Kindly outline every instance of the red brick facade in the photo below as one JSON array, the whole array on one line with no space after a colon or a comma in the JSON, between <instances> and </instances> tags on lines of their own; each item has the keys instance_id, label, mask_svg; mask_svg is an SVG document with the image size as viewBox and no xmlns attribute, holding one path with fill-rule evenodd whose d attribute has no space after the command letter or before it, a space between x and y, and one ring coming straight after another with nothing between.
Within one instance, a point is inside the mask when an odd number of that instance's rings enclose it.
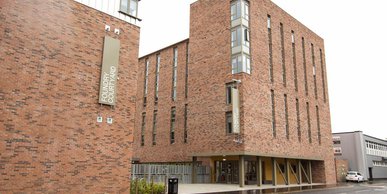
<instances>
[{"instance_id":1,"label":"red brick facade","mask_svg":"<svg viewBox=\"0 0 387 194\"><path fill-rule=\"evenodd\" d=\"M349 170L349 161L347 160L335 159L335 164L336 176L337 182L345 182L346 180L346 175Z\"/></svg>"},{"instance_id":2,"label":"red brick facade","mask_svg":"<svg viewBox=\"0 0 387 194\"><path fill-rule=\"evenodd\" d=\"M332 146L329 104L323 39L304 26L270 1L266 0L250 1L250 24L251 74L241 73L232 75L231 62L230 1L199 0L191 5L190 36L188 40L143 57L139 61L138 85L135 142L135 157L141 162L191 162L193 156L235 156L242 155L312 160L314 182L336 183ZM225 113L231 110L231 106L226 104L226 85L234 79L241 79L239 87L241 108L241 132L242 144L235 143L236 135L226 133ZM172 56L174 47L179 49L177 88L178 93L176 102L171 101ZM161 55L160 86L160 95L157 107L153 102L155 76L155 54ZM274 82L271 82L269 72L269 48L267 20L269 14L271 23ZM150 60L148 89L149 103L143 108L143 98L145 58ZM174 144L170 144L171 106L177 108L177 114L175 131L177 140ZM189 42L188 83L188 99L184 97L185 73L185 54L187 42ZM157 145L152 145L153 110L158 110L157 127ZM272 122L271 90L274 90L276 137L273 137ZM183 142L184 120L184 108L186 103L188 108L187 122L188 134L188 143ZM280 27L281 22L283 27L286 85L284 82ZM141 116L144 112L146 114L144 147L140 145L141 133ZM289 138L285 136L285 109L284 94L287 98ZM298 87L296 92L292 40L292 30L294 34L295 54ZM296 98L298 99L301 137L299 142L297 124ZM309 124L308 121L307 104L309 104ZM308 129L309 125L311 133L309 138ZM318 127L320 131L320 144L319 142ZM302 40L304 40L304 53L302 46ZM313 59L316 67L313 71ZM307 77L307 93L305 87ZM306 69L304 71L304 57Z\"/></svg>"},{"instance_id":3,"label":"red brick facade","mask_svg":"<svg viewBox=\"0 0 387 194\"><path fill-rule=\"evenodd\" d=\"M0 103L0 193L129 193L135 106L139 35L139 28L128 23L73 1L46 0L26 1L2 0L0 4ZM117 103L114 108L98 104L99 89L104 36L110 36L120 40L121 44L118 75L118 86ZM120 29L120 35L116 35L113 31L105 32L105 24ZM107 117L113 118L113 124L109 125L106 121ZM103 116L103 123L97 123L97 116Z\"/></svg>"}]
</instances>

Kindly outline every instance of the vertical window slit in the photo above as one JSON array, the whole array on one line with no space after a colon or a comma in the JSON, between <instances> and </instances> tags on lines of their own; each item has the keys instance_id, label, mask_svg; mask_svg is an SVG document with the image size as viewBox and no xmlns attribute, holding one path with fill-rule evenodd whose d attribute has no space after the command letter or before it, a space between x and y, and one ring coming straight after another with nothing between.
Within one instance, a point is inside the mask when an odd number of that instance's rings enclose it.
<instances>
[{"instance_id":1,"label":"vertical window slit","mask_svg":"<svg viewBox=\"0 0 387 194\"><path fill-rule=\"evenodd\" d=\"M324 65L323 58L322 49L320 49L320 58L321 68L322 84L323 90L323 94L324 104L326 101L326 95L325 80Z\"/></svg>"},{"instance_id":2,"label":"vertical window slit","mask_svg":"<svg viewBox=\"0 0 387 194\"><path fill-rule=\"evenodd\" d=\"M287 139L289 139L289 127L288 112L288 103L287 96L285 93L284 98L284 102L285 118L285 134Z\"/></svg>"},{"instance_id":3,"label":"vertical window slit","mask_svg":"<svg viewBox=\"0 0 387 194\"><path fill-rule=\"evenodd\" d=\"M298 89L298 85L297 70L296 56L295 39L294 31L291 31L292 37L291 36L292 42L292 54L293 62L294 76L294 80L295 90L297 93Z\"/></svg>"},{"instance_id":4,"label":"vertical window slit","mask_svg":"<svg viewBox=\"0 0 387 194\"><path fill-rule=\"evenodd\" d=\"M314 50L314 46L315 45L311 44L312 59L313 67L313 71L314 85L314 89L315 99L319 98L318 97L317 85L316 74L317 68L316 70L315 57Z\"/></svg>"},{"instance_id":5,"label":"vertical window slit","mask_svg":"<svg viewBox=\"0 0 387 194\"><path fill-rule=\"evenodd\" d=\"M319 108L320 107L316 106L316 111L317 123L318 137L319 144L321 145L321 138L320 123Z\"/></svg>"},{"instance_id":6,"label":"vertical window slit","mask_svg":"<svg viewBox=\"0 0 387 194\"><path fill-rule=\"evenodd\" d=\"M268 33L269 49L269 72L270 80L273 84L274 81L273 76L273 61L272 44L272 40L271 23L271 17L269 14L267 20Z\"/></svg>"},{"instance_id":7,"label":"vertical window slit","mask_svg":"<svg viewBox=\"0 0 387 194\"><path fill-rule=\"evenodd\" d=\"M308 86L307 73L306 60L305 45L305 41L303 36L302 38L302 48L303 60L304 76L304 82L305 90L305 94L308 95Z\"/></svg>"},{"instance_id":8,"label":"vertical window slit","mask_svg":"<svg viewBox=\"0 0 387 194\"><path fill-rule=\"evenodd\" d=\"M297 121L297 129L298 137L298 141L301 142L301 136L302 138L301 133L300 118L300 114L299 101L300 100L296 99L296 110L297 116L296 114L297 118L296 117Z\"/></svg>"},{"instance_id":9,"label":"vertical window slit","mask_svg":"<svg viewBox=\"0 0 387 194\"><path fill-rule=\"evenodd\" d=\"M311 127L310 116L310 111L309 102L307 102L306 104L307 108L306 106L307 110L307 119L308 129L308 133L309 143L312 143Z\"/></svg>"},{"instance_id":10,"label":"vertical window slit","mask_svg":"<svg viewBox=\"0 0 387 194\"><path fill-rule=\"evenodd\" d=\"M170 143L173 144L175 143L175 129L176 113L176 109L177 108L173 107L171 109L171 120L170 124L171 122L170 129Z\"/></svg>"},{"instance_id":11,"label":"vertical window slit","mask_svg":"<svg viewBox=\"0 0 387 194\"><path fill-rule=\"evenodd\" d=\"M271 100L272 116L272 129L273 137L276 137L276 126L275 111L275 99L274 90L271 90Z\"/></svg>"},{"instance_id":12,"label":"vertical window slit","mask_svg":"<svg viewBox=\"0 0 387 194\"><path fill-rule=\"evenodd\" d=\"M280 23L280 30L281 38L280 36L281 42L281 49L282 65L283 84L285 88L287 84L286 83L286 70L285 57L285 53L284 36L284 32L283 25L284 24Z\"/></svg>"}]
</instances>

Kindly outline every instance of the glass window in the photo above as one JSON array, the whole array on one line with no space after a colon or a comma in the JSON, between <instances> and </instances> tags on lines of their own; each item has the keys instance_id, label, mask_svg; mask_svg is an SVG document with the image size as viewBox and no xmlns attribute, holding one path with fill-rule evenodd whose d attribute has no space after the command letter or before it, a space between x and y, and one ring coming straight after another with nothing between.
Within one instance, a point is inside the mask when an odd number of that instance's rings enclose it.
<instances>
[{"instance_id":1,"label":"glass window","mask_svg":"<svg viewBox=\"0 0 387 194\"><path fill-rule=\"evenodd\" d=\"M175 101L176 99L176 95L177 79L177 74L178 52L177 48L174 48L173 51L173 67L172 84L172 100Z\"/></svg>"},{"instance_id":2,"label":"glass window","mask_svg":"<svg viewBox=\"0 0 387 194\"><path fill-rule=\"evenodd\" d=\"M250 46L250 42L249 44L250 40L250 36L249 31L248 29L244 27L244 45L248 47Z\"/></svg>"},{"instance_id":3,"label":"glass window","mask_svg":"<svg viewBox=\"0 0 387 194\"><path fill-rule=\"evenodd\" d=\"M188 135L187 124L188 104L185 104L184 115L184 143L187 143L188 141Z\"/></svg>"},{"instance_id":4,"label":"glass window","mask_svg":"<svg viewBox=\"0 0 387 194\"><path fill-rule=\"evenodd\" d=\"M249 74L251 73L250 64L250 57L246 55L243 55L243 60L244 58L243 62L243 66L244 72L248 73Z\"/></svg>"},{"instance_id":5,"label":"glass window","mask_svg":"<svg viewBox=\"0 0 387 194\"><path fill-rule=\"evenodd\" d=\"M153 126L152 135L152 144L155 145L156 145L156 136L157 120L157 110L154 110Z\"/></svg>"},{"instance_id":6,"label":"glass window","mask_svg":"<svg viewBox=\"0 0 387 194\"><path fill-rule=\"evenodd\" d=\"M240 46L241 44L241 27L236 27L238 28L234 28L231 33L232 34L231 41L231 46L233 47Z\"/></svg>"},{"instance_id":7,"label":"glass window","mask_svg":"<svg viewBox=\"0 0 387 194\"><path fill-rule=\"evenodd\" d=\"M244 11L243 9L244 12L244 16L243 14L244 19L249 20L249 6L248 2L244 1L243 5L244 3Z\"/></svg>"},{"instance_id":8,"label":"glass window","mask_svg":"<svg viewBox=\"0 0 387 194\"><path fill-rule=\"evenodd\" d=\"M155 104L157 104L158 100L159 83L159 79L160 63L160 54L157 54L156 57L156 68L155 83Z\"/></svg>"},{"instance_id":9,"label":"glass window","mask_svg":"<svg viewBox=\"0 0 387 194\"><path fill-rule=\"evenodd\" d=\"M241 72L242 60L242 56L240 55L236 55L238 56L234 56L232 59L232 72L233 74Z\"/></svg>"},{"instance_id":10,"label":"glass window","mask_svg":"<svg viewBox=\"0 0 387 194\"><path fill-rule=\"evenodd\" d=\"M120 11L135 17L137 17L137 12L138 0L121 0L120 7Z\"/></svg>"},{"instance_id":11,"label":"glass window","mask_svg":"<svg viewBox=\"0 0 387 194\"><path fill-rule=\"evenodd\" d=\"M232 73L234 74L244 72L250 74L251 72L250 61L250 57L247 55L236 55L232 57Z\"/></svg>"},{"instance_id":12,"label":"glass window","mask_svg":"<svg viewBox=\"0 0 387 194\"><path fill-rule=\"evenodd\" d=\"M130 0L130 5L129 14L133 16L137 17L137 5L138 1L136 0Z\"/></svg>"},{"instance_id":13,"label":"glass window","mask_svg":"<svg viewBox=\"0 0 387 194\"><path fill-rule=\"evenodd\" d=\"M142 118L141 133L141 146L144 146L145 142L145 127L146 113L142 113Z\"/></svg>"},{"instance_id":14,"label":"glass window","mask_svg":"<svg viewBox=\"0 0 387 194\"><path fill-rule=\"evenodd\" d=\"M120 11L127 12L128 8L129 4L128 6L128 0L121 0L121 2Z\"/></svg>"},{"instance_id":15,"label":"glass window","mask_svg":"<svg viewBox=\"0 0 387 194\"><path fill-rule=\"evenodd\" d=\"M175 129L176 113L176 108L174 107L172 107L171 112L171 124L170 128L171 126L170 133L170 142L171 144L175 143Z\"/></svg>"},{"instance_id":16,"label":"glass window","mask_svg":"<svg viewBox=\"0 0 387 194\"><path fill-rule=\"evenodd\" d=\"M268 15L267 22L267 28L269 28L270 30L271 26L271 17L272 16Z\"/></svg>"},{"instance_id":17,"label":"glass window","mask_svg":"<svg viewBox=\"0 0 387 194\"><path fill-rule=\"evenodd\" d=\"M234 84L232 83L228 83L226 86L226 104L231 104L232 102L232 96L231 92L232 94L232 89L234 86Z\"/></svg>"},{"instance_id":18,"label":"glass window","mask_svg":"<svg viewBox=\"0 0 387 194\"><path fill-rule=\"evenodd\" d=\"M291 37L292 43L295 43L295 40L294 31L291 31Z\"/></svg>"},{"instance_id":19,"label":"glass window","mask_svg":"<svg viewBox=\"0 0 387 194\"><path fill-rule=\"evenodd\" d=\"M237 19L241 17L241 5L240 1L238 1L234 2L231 6L231 19L232 21Z\"/></svg>"},{"instance_id":20,"label":"glass window","mask_svg":"<svg viewBox=\"0 0 387 194\"><path fill-rule=\"evenodd\" d=\"M226 132L228 133L232 133L233 129L232 131L232 112L227 112L226 115Z\"/></svg>"}]
</instances>

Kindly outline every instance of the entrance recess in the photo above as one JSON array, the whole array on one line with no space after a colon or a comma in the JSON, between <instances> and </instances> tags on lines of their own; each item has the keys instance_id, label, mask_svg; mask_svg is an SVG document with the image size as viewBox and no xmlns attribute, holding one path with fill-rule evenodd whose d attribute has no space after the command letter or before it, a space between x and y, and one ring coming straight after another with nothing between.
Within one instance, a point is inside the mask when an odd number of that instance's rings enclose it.
<instances>
[{"instance_id":1,"label":"entrance recess","mask_svg":"<svg viewBox=\"0 0 387 194\"><path fill-rule=\"evenodd\" d=\"M216 181L217 183L234 184L238 184L239 182L239 178L238 161L216 161Z\"/></svg>"}]
</instances>

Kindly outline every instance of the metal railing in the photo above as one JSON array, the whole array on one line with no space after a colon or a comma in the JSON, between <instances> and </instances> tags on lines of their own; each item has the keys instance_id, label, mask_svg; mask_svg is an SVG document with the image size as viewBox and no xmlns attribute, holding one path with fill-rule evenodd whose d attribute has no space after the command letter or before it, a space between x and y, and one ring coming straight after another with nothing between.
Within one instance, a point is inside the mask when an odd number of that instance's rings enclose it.
<instances>
[{"instance_id":1,"label":"metal railing","mask_svg":"<svg viewBox=\"0 0 387 194\"><path fill-rule=\"evenodd\" d=\"M145 179L148 183L152 182L159 183L164 183L169 178L175 177L179 179L179 183L187 184L192 183L192 164L132 164L132 171L131 175L132 180L139 179ZM206 166L195 166L197 174L197 183L210 183L210 167Z\"/></svg>"}]
</instances>

